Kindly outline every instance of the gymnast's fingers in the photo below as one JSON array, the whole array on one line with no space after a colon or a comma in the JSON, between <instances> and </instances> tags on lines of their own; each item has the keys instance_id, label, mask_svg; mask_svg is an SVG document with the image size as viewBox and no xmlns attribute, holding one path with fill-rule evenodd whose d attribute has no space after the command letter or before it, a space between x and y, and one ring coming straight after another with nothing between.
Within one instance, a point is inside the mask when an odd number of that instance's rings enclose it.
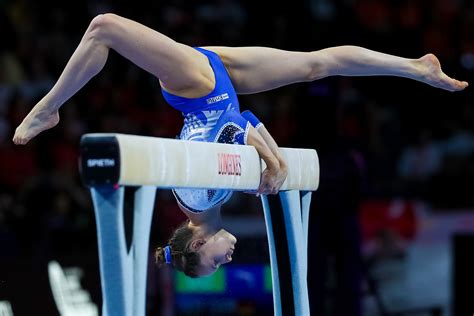
<instances>
[{"instance_id":1,"label":"gymnast's fingers","mask_svg":"<svg viewBox=\"0 0 474 316\"><path fill-rule=\"evenodd\" d=\"M261 181L257 190L257 194L259 195L260 194L264 194L265 188L265 183L263 179L263 174L262 177Z\"/></svg>"},{"instance_id":2,"label":"gymnast's fingers","mask_svg":"<svg viewBox=\"0 0 474 316\"><path fill-rule=\"evenodd\" d=\"M279 193L279 189L275 187L273 188L272 189L270 194L275 195L277 195Z\"/></svg>"}]
</instances>

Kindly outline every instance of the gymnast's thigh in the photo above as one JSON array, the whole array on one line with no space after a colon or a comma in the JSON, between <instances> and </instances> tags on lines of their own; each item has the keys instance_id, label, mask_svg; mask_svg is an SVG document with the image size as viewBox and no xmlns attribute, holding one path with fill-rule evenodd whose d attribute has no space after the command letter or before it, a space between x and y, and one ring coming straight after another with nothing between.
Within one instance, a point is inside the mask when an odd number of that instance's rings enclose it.
<instances>
[{"instance_id":1,"label":"gymnast's thigh","mask_svg":"<svg viewBox=\"0 0 474 316\"><path fill-rule=\"evenodd\" d=\"M144 25L129 19L113 14L106 14L95 17L90 26L90 33L101 38L106 46L114 50L138 66L159 78L164 87L171 92L192 93L196 89L198 94L204 95L213 89L214 81L213 73L206 56L189 46L177 42L165 35Z\"/></svg>"}]
</instances>

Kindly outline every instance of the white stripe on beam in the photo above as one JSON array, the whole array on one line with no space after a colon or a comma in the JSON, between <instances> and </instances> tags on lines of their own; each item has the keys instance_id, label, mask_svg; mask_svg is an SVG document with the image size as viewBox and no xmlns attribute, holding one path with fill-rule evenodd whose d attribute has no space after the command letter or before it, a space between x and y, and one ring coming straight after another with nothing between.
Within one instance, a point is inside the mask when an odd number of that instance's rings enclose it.
<instances>
[{"instance_id":1,"label":"white stripe on beam","mask_svg":"<svg viewBox=\"0 0 474 316\"><path fill-rule=\"evenodd\" d=\"M118 142L120 171L117 184L127 186L135 186L150 185L169 188L197 188L247 190L256 190L259 184L261 172L265 169L265 164L259 157L255 148L250 146L201 142L122 134L84 134L81 140L81 145L87 141L99 141L113 138ZM317 189L319 182L319 163L316 151L312 149L281 148L282 153L287 162L289 168L288 177L280 190L298 190L313 191ZM82 169L87 168L88 164L95 169L102 159L107 160L107 154L102 158L96 150L94 157L95 161L82 162ZM86 159L84 153L83 149L81 159Z\"/></svg>"}]
</instances>

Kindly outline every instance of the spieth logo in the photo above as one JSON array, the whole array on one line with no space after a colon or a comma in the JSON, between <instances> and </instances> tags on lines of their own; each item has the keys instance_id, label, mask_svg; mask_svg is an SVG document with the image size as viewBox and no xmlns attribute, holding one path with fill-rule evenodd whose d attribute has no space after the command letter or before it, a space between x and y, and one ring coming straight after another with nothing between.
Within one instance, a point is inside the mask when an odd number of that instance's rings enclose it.
<instances>
[{"instance_id":1,"label":"spieth logo","mask_svg":"<svg viewBox=\"0 0 474 316\"><path fill-rule=\"evenodd\" d=\"M110 167L114 167L115 165L115 160L113 159L108 159L102 158L104 159L88 159L87 162L87 167L91 168L95 168L95 167L99 168Z\"/></svg>"},{"instance_id":2,"label":"spieth logo","mask_svg":"<svg viewBox=\"0 0 474 316\"><path fill-rule=\"evenodd\" d=\"M218 174L221 175L230 175L241 176L241 158L239 154L234 154L218 153Z\"/></svg>"}]
</instances>

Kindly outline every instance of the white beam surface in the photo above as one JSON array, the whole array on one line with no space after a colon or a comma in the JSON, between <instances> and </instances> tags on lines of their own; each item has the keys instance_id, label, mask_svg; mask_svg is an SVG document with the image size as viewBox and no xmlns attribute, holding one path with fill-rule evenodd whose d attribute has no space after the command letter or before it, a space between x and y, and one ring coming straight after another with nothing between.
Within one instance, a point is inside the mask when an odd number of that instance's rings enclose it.
<instances>
[{"instance_id":1,"label":"white beam surface","mask_svg":"<svg viewBox=\"0 0 474 316\"><path fill-rule=\"evenodd\" d=\"M132 186L150 185L168 188L197 188L247 190L254 190L258 188L261 173L265 167L265 163L259 157L255 148L250 146L190 141L124 134L86 134L87 137L114 137L118 140L120 156L120 170L119 185ZM313 191L317 189L319 184L319 162L317 152L313 149L280 148L289 168L288 177L280 190L290 190Z\"/></svg>"}]
</instances>

